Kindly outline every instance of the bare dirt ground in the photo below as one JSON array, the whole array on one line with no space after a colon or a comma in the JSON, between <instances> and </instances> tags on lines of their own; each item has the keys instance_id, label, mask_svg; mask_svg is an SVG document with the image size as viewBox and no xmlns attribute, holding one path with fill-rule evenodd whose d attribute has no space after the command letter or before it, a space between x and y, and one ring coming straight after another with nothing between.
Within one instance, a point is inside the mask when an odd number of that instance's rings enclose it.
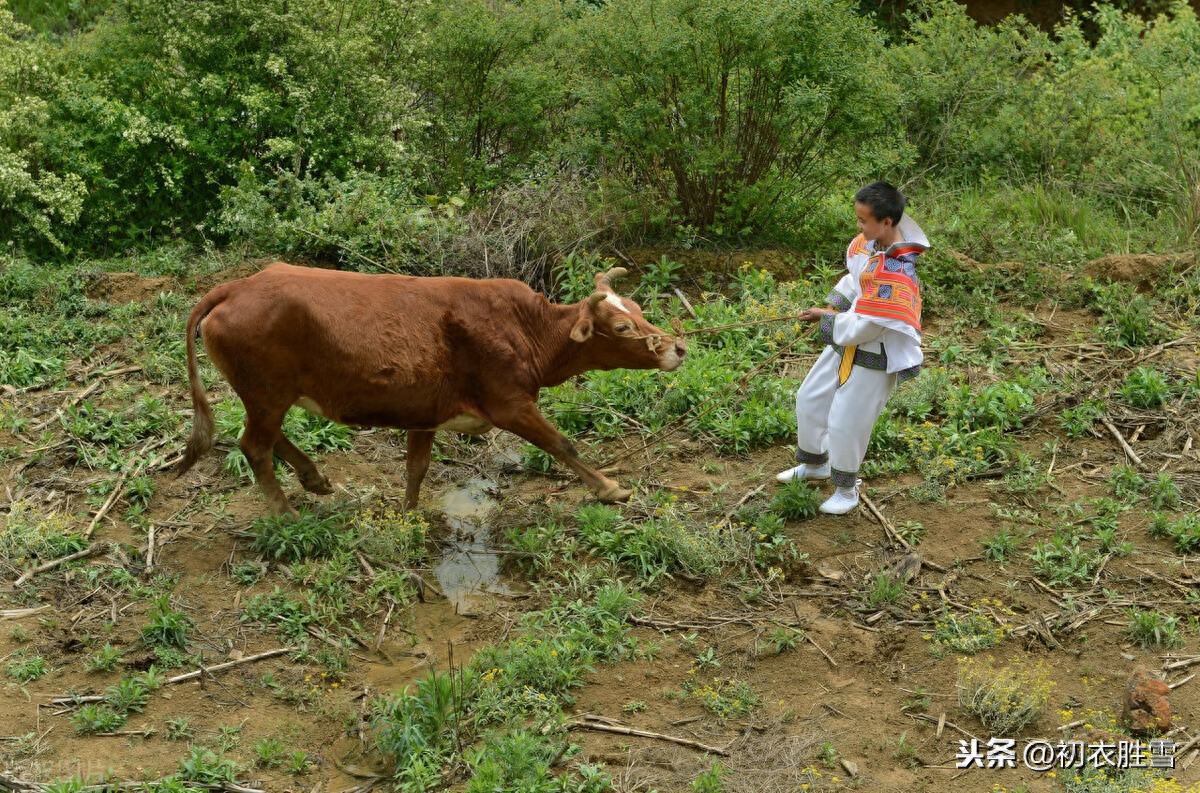
<instances>
[{"instance_id":1,"label":"bare dirt ground","mask_svg":"<svg viewBox=\"0 0 1200 793\"><path fill-rule=\"evenodd\" d=\"M1102 429L1077 441L1062 435L1052 401L1043 400L1019 442L1041 468L1052 468L1052 486L1025 493L1005 493L996 479L980 478L952 490L943 502L918 502L909 493L917 474L869 481L871 498L891 525L920 522L923 565L903 606L869 607L860 595L866 581L908 553L868 511L787 523L787 533L809 559L760 591L726 580L669 581L650 599L636 632L660 649L655 658L600 667L576 693L575 714L723 749L727 790L799 790L804 785L889 790L1059 790L1054 778L1027 770L955 769L960 739L990 737L977 719L961 709L956 696L958 654L934 655L927 637L942 605L984 604L1013 634L990 653L1000 661L1018 655L1048 662L1056 688L1047 713L1021 737L1059 740L1062 710L1121 712L1126 680L1139 667L1162 669L1169 658L1200 657L1200 636L1189 628L1171 651L1143 649L1130 638L1123 609L1135 604L1188 618L1200 614L1194 559L1177 554L1169 540L1150 537L1146 513L1134 510L1122 516L1120 537L1134 543L1134 555L1107 558L1090 587L1052 588L1036 578L1023 548L1005 565L983 559L980 542L1005 526L1024 526L1018 514L1052 514L1056 507L1105 495L1111 471L1129 460L1114 436ZM363 727L366 697L402 688L431 668L464 661L476 647L504 636L520 613L538 605L512 570L505 573L512 594L476 596L462 607L434 596L393 617L381 646L359 646L340 677L277 656L164 687L116 735L79 737L68 720L74 707L53 702L67 693L98 695L130 669L147 669L152 659L137 646L150 606L74 568L41 574L32 590L1 584L0 664L32 646L52 671L30 684L8 683L0 702L0 766L32 782L109 773L115 779L151 779L174 771L188 744L168 737L170 721L188 717L196 739L221 740L249 767L255 741L270 737L309 755L304 773L258 769L248 776L262 790L343 791L372 783L387 770L370 750L370 732ZM216 454L178 481L158 469L147 517L157 529L153 572L129 565L144 583L155 575L177 577L171 601L195 620L191 646L211 666L281 647L272 632L244 619L243 602L276 586L270 577L248 587L230 581L230 566L255 555L240 532L265 509L257 488L220 472ZM677 436L662 450L625 464L618 476L665 487L698 509L718 496L730 505L765 484L747 503L765 503L774 490L773 474L793 464L793 447L784 443L740 457L717 457L701 442ZM497 521L511 526L535 505L584 503L588 494L579 482L521 471L505 461L516 440L495 434L431 469L423 498L439 539L451 532L440 515L446 495L480 473L499 484ZM624 790L683 790L712 760L698 750L658 739L576 730L581 759L605 764ZM1151 472L1169 470L1194 502L1200 480L1196 427L1185 417L1129 413L1111 418ZM1091 312L1039 309L1045 366L1128 369L1152 355L1182 371L1197 367L1196 343L1136 353L1097 351L1069 343L1096 321ZM320 464L344 500L403 492L403 443L396 433L357 434L353 451L327 453ZM88 511L87 483L105 473L62 469L53 453L37 458L21 454L0 465L0 491L71 512ZM763 702L747 716L721 719L677 694L697 655L711 649L712 674L747 679ZM1200 735L1200 685L1184 667L1168 676L1177 745ZM146 300L169 283L124 276L95 286L96 298ZM771 621L805 625L807 640L780 654L761 645ZM105 641L126 651L125 662L109 672L86 672L82 660ZM94 538L144 545L113 509L96 525ZM1187 786L1200 780L1194 750L1179 755L1176 779ZM146 386L166 395L183 410L183 390ZM0 429L0 446L20 446L26 439ZM130 562L115 554L91 560L103 568ZM51 395L21 394L22 404L51 403ZM377 633L384 614L371 614L363 633ZM31 733L37 746L16 753L18 738ZM292 481L286 488L294 503L309 499ZM138 382L134 371L112 381ZM215 401L224 387L209 383Z\"/></svg>"}]
</instances>

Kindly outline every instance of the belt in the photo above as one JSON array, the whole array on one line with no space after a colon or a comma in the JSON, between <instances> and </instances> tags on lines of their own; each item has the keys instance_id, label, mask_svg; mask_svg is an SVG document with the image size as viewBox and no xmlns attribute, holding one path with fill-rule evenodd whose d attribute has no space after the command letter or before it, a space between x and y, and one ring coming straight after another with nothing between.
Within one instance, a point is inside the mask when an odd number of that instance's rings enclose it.
<instances>
[{"instance_id":1,"label":"belt","mask_svg":"<svg viewBox=\"0 0 1200 793\"><path fill-rule=\"evenodd\" d=\"M859 349L857 345L846 347L839 345L831 345L842 359L839 369L839 386L845 384L851 372L852 366L858 366L868 369L886 372L888 363L886 351L881 342L879 352L871 352Z\"/></svg>"}]
</instances>

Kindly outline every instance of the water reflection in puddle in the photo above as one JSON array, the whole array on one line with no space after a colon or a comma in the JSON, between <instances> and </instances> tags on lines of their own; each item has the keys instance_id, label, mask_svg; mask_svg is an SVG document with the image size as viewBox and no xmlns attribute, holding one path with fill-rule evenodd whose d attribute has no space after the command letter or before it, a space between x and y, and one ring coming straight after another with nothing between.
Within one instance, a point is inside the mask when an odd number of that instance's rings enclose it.
<instances>
[{"instance_id":1,"label":"water reflection in puddle","mask_svg":"<svg viewBox=\"0 0 1200 793\"><path fill-rule=\"evenodd\" d=\"M499 553L493 546L487 516L497 504L490 494L497 488L496 482L480 477L473 477L463 487L452 489L445 494L443 504L444 514L452 530L442 561L434 571L442 592L455 606L456 611L470 611L464 606L470 599L488 593L510 594L509 588L498 581L499 571Z\"/></svg>"}]
</instances>

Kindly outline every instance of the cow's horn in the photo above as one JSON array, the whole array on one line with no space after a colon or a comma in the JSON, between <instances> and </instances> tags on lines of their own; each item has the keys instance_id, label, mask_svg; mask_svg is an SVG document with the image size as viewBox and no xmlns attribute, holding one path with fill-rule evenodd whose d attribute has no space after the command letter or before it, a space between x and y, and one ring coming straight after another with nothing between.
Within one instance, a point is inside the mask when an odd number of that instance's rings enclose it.
<instances>
[{"instance_id":1,"label":"cow's horn","mask_svg":"<svg viewBox=\"0 0 1200 793\"><path fill-rule=\"evenodd\" d=\"M612 286L612 281L624 277L628 271L622 267L616 267L611 269L602 276L600 280L602 284L611 288Z\"/></svg>"},{"instance_id":2,"label":"cow's horn","mask_svg":"<svg viewBox=\"0 0 1200 793\"><path fill-rule=\"evenodd\" d=\"M588 301L591 309L595 310L598 304L606 300L608 296L605 292L596 291L589 296Z\"/></svg>"}]
</instances>

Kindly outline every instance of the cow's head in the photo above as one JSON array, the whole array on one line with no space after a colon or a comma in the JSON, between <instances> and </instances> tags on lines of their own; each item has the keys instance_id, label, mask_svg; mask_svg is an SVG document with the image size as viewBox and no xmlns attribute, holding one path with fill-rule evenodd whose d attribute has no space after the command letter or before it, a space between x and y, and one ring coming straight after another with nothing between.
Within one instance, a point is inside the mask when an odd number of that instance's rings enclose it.
<instances>
[{"instance_id":1,"label":"cow's head","mask_svg":"<svg viewBox=\"0 0 1200 793\"><path fill-rule=\"evenodd\" d=\"M686 354L686 344L681 335L669 334L646 321L639 305L628 298L617 296L610 283L628 272L623 268L617 267L595 277L596 291L586 300L579 304L580 315L570 334L572 341L589 345L588 357L596 362L594 368L605 369L621 368L674 370L681 364Z\"/></svg>"}]
</instances>

